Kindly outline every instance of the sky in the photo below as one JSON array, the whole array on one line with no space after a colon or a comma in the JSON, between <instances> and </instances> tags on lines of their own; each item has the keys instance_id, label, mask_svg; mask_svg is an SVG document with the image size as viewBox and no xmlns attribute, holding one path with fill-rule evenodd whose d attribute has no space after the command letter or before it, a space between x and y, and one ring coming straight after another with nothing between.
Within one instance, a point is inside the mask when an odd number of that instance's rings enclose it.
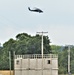
<instances>
[{"instance_id":1,"label":"sky","mask_svg":"<svg viewBox=\"0 0 74 75\"><path fill-rule=\"evenodd\" d=\"M74 45L74 0L0 0L0 43L2 44L9 40L11 38L15 39L16 35L20 33L28 33L30 35L36 35L36 32L40 32L45 31L43 32L47 32L49 33L45 34L44 35L48 36L51 42L51 44L58 45ZM42 12L44 13L30 12L28 9L29 6L32 10L35 7L39 8L44 11Z\"/></svg>"}]
</instances>

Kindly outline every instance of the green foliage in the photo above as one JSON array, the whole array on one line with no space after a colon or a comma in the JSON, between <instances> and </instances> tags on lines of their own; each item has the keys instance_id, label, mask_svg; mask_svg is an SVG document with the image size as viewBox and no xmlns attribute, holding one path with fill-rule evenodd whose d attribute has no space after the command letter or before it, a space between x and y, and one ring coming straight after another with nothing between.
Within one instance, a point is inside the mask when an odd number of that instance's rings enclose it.
<instances>
[{"instance_id":1,"label":"green foliage","mask_svg":"<svg viewBox=\"0 0 74 75\"><path fill-rule=\"evenodd\" d=\"M8 41L3 44L3 47L0 47L0 68L1 70L8 69L9 69L9 51L11 51L12 66L11 64L13 70L14 67L13 65L14 65L13 61L14 63L13 58L13 53L15 50L16 54L41 54L41 36L39 35L32 36L27 34L28 33L21 33L17 35L16 36L16 40L12 39L12 38L8 40ZM59 74L67 74L68 70L67 67L68 69L68 47L63 46L51 45L50 44L50 38L49 40L48 36L44 36L43 39L44 50L44 54L50 54L48 53L58 54L58 60ZM74 45L71 49L71 73L74 73Z\"/></svg>"},{"instance_id":2,"label":"green foliage","mask_svg":"<svg viewBox=\"0 0 74 75\"><path fill-rule=\"evenodd\" d=\"M59 74L67 74L68 72L68 47L62 46L51 45L51 48L53 53L57 53L58 55L58 64L59 70ZM71 60L71 73L74 74L74 46L72 46L70 54L71 58L70 56Z\"/></svg>"},{"instance_id":3,"label":"green foliage","mask_svg":"<svg viewBox=\"0 0 74 75\"><path fill-rule=\"evenodd\" d=\"M1 60L0 65L0 69L9 69L9 50L11 52L12 64L12 70L13 68L13 63L14 65L13 60L14 62L13 57L13 53L15 50L16 54L40 54L41 52L41 36L39 35L33 36L29 35L26 33L21 33L17 35L16 36L16 40L12 39L12 38L8 40L8 41L3 44L3 48L0 50L2 53L0 56L1 56L0 59L1 57L0 62ZM45 36L43 37L44 39L43 38L44 42L43 40L44 46L44 53L48 53L48 55L51 51L51 48L49 42L50 44L50 41L48 37L49 36Z\"/></svg>"},{"instance_id":4,"label":"green foliage","mask_svg":"<svg viewBox=\"0 0 74 75\"><path fill-rule=\"evenodd\" d=\"M59 54L60 50L61 52L62 47L60 46L55 45L51 45L52 53L55 54Z\"/></svg>"}]
</instances>

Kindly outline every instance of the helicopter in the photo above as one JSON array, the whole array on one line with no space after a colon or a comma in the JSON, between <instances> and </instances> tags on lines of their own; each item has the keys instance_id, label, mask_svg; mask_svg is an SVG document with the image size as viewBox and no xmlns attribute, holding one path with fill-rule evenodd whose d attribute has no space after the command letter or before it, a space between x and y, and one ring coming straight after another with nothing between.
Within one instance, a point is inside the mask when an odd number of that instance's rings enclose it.
<instances>
[{"instance_id":1,"label":"helicopter","mask_svg":"<svg viewBox=\"0 0 74 75\"><path fill-rule=\"evenodd\" d=\"M37 12L42 13L44 12L42 10L38 8L30 9L30 7L28 7L29 11Z\"/></svg>"}]
</instances>

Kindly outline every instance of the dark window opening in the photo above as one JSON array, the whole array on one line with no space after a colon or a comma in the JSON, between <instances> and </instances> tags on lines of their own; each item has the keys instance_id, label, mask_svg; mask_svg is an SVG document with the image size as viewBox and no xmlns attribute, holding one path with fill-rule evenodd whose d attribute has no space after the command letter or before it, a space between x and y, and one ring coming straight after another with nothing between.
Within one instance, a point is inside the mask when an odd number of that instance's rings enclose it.
<instances>
[{"instance_id":1,"label":"dark window opening","mask_svg":"<svg viewBox=\"0 0 74 75\"><path fill-rule=\"evenodd\" d=\"M49 59L47 63L50 64L50 60Z\"/></svg>"},{"instance_id":2,"label":"dark window opening","mask_svg":"<svg viewBox=\"0 0 74 75\"><path fill-rule=\"evenodd\" d=\"M19 60L18 61L17 59L16 64L19 65Z\"/></svg>"}]
</instances>

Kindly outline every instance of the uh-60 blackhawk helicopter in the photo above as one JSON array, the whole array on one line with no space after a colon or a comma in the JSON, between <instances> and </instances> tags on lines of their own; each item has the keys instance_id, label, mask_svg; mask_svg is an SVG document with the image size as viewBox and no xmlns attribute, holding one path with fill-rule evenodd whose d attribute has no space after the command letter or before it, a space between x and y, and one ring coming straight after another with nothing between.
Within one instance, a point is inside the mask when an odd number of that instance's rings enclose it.
<instances>
[{"instance_id":1,"label":"uh-60 blackhawk helicopter","mask_svg":"<svg viewBox=\"0 0 74 75\"><path fill-rule=\"evenodd\" d=\"M40 9L35 7L34 9L30 9L30 7L28 7L29 11L37 12L42 13L44 12Z\"/></svg>"}]
</instances>

